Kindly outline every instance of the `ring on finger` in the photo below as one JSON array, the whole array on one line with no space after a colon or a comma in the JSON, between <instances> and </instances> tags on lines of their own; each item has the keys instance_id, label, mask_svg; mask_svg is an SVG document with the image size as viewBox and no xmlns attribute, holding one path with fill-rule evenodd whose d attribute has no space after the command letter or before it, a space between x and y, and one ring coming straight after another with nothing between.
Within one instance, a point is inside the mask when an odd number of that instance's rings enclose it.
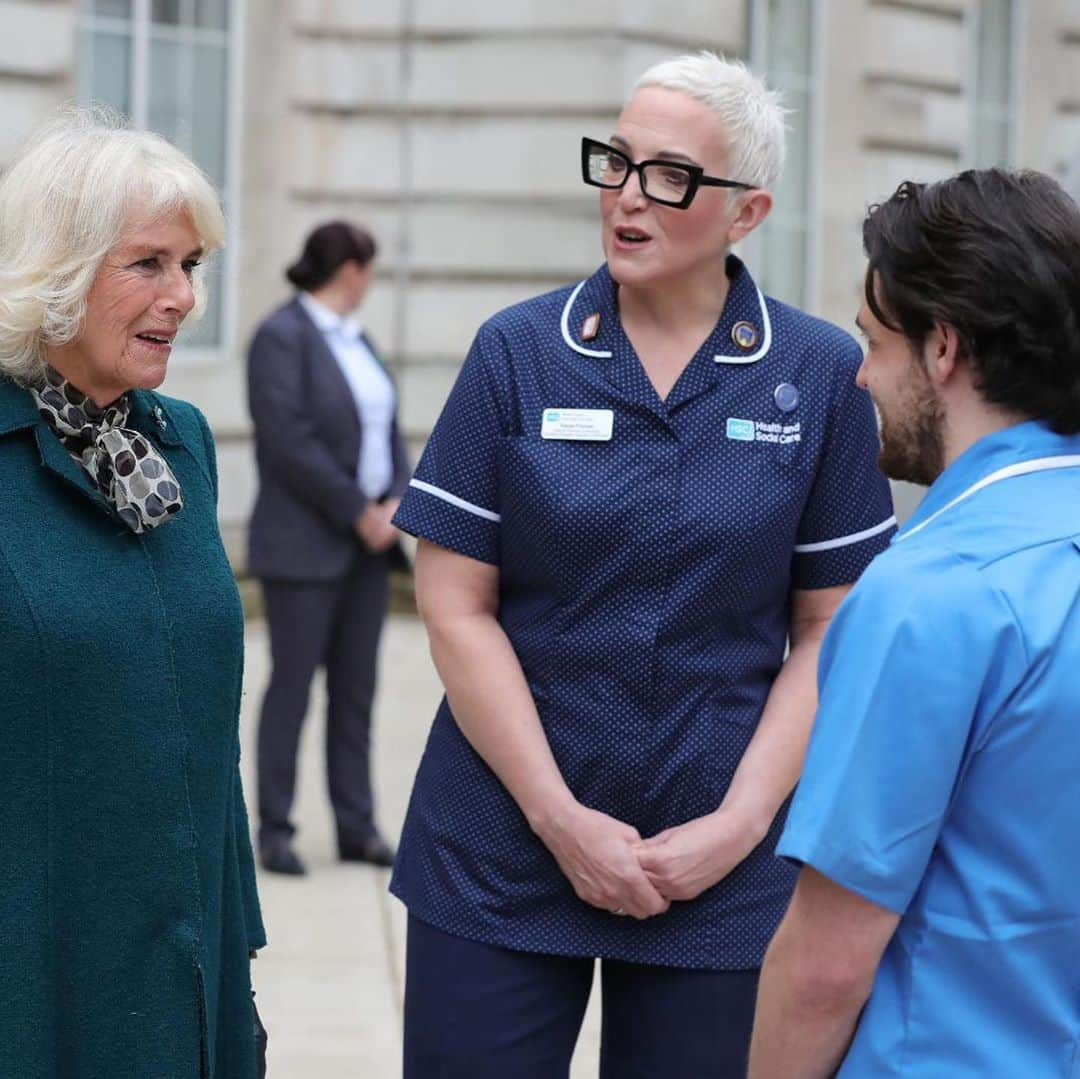
<instances>
[{"instance_id":1,"label":"ring on finger","mask_svg":"<svg viewBox=\"0 0 1080 1079\"><path fill-rule=\"evenodd\" d=\"M625 908L620 907L610 912L617 916L622 916L626 914Z\"/></svg>"}]
</instances>

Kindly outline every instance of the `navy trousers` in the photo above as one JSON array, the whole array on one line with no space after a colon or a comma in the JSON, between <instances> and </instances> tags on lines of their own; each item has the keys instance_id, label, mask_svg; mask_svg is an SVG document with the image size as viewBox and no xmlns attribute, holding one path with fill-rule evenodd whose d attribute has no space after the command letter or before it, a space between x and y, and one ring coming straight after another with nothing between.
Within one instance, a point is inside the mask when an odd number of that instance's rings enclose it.
<instances>
[{"instance_id":1,"label":"navy trousers","mask_svg":"<svg viewBox=\"0 0 1080 1079\"><path fill-rule=\"evenodd\" d=\"M378 646L388 603L388 555L367 553L359 546L345 578L331 582L261 581L271 645L272 674L263 702L258 733L258 795L261 843L278 834L292 835L294 828L289 818L295 791L297 749L313 676L319 665L326 668L328 707L326 735L326 760L329 789L340 845L360 845L375 832L370 772L370 725L375 686Z\"/></svg>"},{"instance_id":2,"label":"navy trousers","mask_svg":"<svg viewBox=\"0 0 1080 1079\"><path fill-rule=\"evenodd\" d=\"M566 1079L593 981L594 959L540 955L510 950L449 935L410 916L406 962L404 1079ZM759 971L699 971L601 960L602 1022L600 1079L745 1079Z\"/></svg>"}]
</instances>

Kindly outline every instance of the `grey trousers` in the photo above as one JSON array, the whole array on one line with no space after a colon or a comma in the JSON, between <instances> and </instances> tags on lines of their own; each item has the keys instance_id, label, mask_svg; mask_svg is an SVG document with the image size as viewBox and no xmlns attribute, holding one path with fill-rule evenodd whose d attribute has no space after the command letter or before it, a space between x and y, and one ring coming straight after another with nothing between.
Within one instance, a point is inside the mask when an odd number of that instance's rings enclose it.
<instances>
[{"instance_id":1,"label":"grey trousers","mask_svg":"<svg viewBox=\"0 0 1080 1079\"><path fill-rule=\"evenodd\" d=\"M388 597L388 555L372 555L359 547L345 576L334 582L298 582L263 579L262 584L270 638L272 673L263 701L258 733L259 844L295 832L290 816L295 791L297 750L313 676L319 665L326 668L328 703L326 738L326 762L329 791L337 827L339 845L347 847L361 844L375 833L370 770L371 713L375 687L378 644L385 619Z\"/></svg>"}]
</instances>

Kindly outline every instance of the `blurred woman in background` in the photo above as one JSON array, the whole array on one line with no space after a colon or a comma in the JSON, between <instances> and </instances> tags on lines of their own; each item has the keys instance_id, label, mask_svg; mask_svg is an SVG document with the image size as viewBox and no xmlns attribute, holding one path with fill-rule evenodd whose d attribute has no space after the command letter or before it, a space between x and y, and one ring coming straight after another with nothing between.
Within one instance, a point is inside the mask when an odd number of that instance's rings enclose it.
<instances>
[{"instance_id":1,"label":"blurred woman in background","mask_svg":"<svg viewBox=\"0 0 1080 1079\"><path fill-rule=\"evenodd\" d=\"M298 293L260 324L249 349L248 385L260 485L249 533L249 570L261 580L270 635L272 673L262 706L258 739L260 861L269 871L299 875L306 869L293 849L290 815L295 791L298 742L315 669L325 666L328 696L326 762L340 860L392 865L393 851L376 828L371 780L370 747L378 645L387 608L390 566L405 563L391 519L410 475L407 455L397 422L397 391L372 342L355 317L374 276L375 242L364 229L336 220L319 226L307 238L301 257L286 273Z\"/></svg>"}]
</instances>

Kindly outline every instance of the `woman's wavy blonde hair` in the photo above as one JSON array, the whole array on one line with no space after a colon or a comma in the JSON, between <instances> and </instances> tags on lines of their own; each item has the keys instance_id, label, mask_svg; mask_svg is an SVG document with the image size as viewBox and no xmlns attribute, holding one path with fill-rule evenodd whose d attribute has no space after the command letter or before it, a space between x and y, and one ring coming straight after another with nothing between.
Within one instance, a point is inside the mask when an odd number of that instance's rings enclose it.
<instances>
[{"instance_id":1,"label":"woman's wavy blonde hair","mask_svg":"<svg viewBox=\"0 0 1080 1079\"><path fill-rule=\"evenodd\" d=\"M103 258L133 226L181 210L187 210L206 254L224 244L225 224L217 194L207 177L183 153L155 133L131 129L110 109L67 107L32 134L0 179L0 374L33 385L43 378L46 349L71 342L79 336L85 315L86 299ZM197 315L205 307L205 280L197 269L194 283Z\"/></svg>"}]
</instances>

